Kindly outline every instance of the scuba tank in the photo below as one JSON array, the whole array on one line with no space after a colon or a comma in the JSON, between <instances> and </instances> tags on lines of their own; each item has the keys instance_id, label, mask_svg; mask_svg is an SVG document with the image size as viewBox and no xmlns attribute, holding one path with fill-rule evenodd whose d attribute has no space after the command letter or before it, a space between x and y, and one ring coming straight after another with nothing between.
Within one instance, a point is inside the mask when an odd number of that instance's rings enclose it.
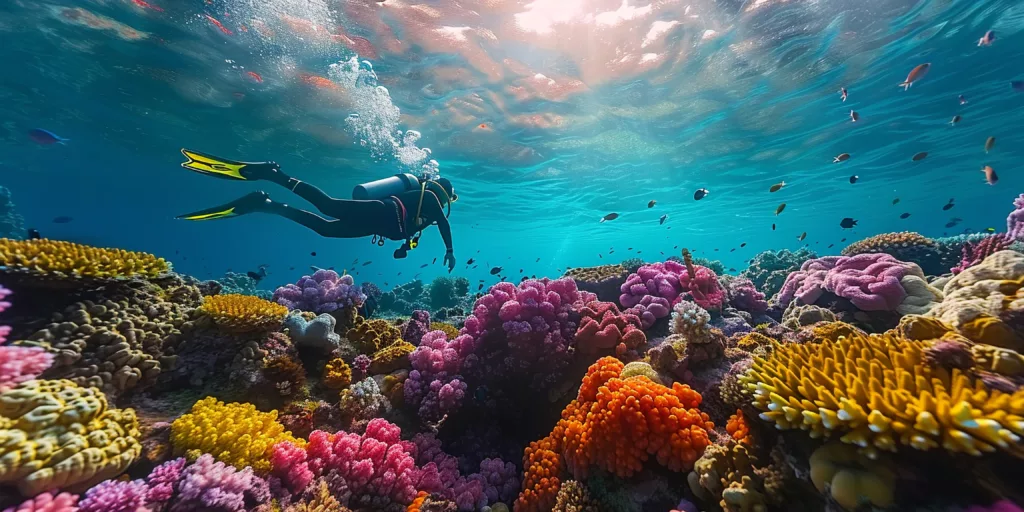
<instances>
[{"instance_id":1,"label":"scuba tank","mask_svg":"<svg viewBox=\"0 0 1024 512\"><path fill-rule=\"evenodd\" d=\"M420 181L416 176L406 173L402 173L385 178L362 184L355 186L352 193L352 198L356 200L369 200L382 199L392 196L398 195L404 192L415 190L420 188Z\"/></svg>"}]
</instances>

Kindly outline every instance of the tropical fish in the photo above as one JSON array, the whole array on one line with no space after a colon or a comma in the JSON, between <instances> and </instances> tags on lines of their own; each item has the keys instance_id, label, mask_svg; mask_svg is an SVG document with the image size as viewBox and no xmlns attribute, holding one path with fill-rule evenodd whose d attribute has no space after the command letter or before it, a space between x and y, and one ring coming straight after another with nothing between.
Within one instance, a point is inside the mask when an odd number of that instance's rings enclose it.
<instances>
[{"instance_id":1,"label":"tropical fish","mask_svg":"<svg viewBox=\"0 0 1024 512\"><path fill-rule=\"evenodd\" d=\"M773 231L776 230L776 224L773 223L772 225L772 229Z\"/></svg>"},{"instance_id":2,"label":"tropical fish","mask_svg":"<svg viewBox=\"0 0 1024 512\"><path fill-rule=\"evenodd\" d=\"M804 232L798 237L798 241L802 241L806 238L807 234L808 233Z\"/></svg>"},{"instance_id":3,"label":"tropical fish","mask_svg":"<svg viewBox=\"0 0 1024 512\"><path fill-rule=\"evenodd\" d=\"M895 205L899 203L900 201L900 199L898 198L894 198L892 202L892 205Z\"/></svg>"},{"instance_id":4,"label":"tropical fish","mask_svg":"<svg viewBox=\"0 0 1024 512\"><path fill-rule=\"evenodd\" d=\"M957 217L953 217L950 221L945 224L946 229L947 228L951 228L955 226L960 223L962 219Z\"/></svg>"},{"instance_id":5,"label":"tropical fish","mask_svg":"<svg viewBox=\"0 0 1024 512\"><path fill-rule=\"evenodd\" d=\"M744 241L744 243L741 243L740 246L741 248L746 246L747 245Z\"/></svg>"},{"instance_id":6,"label":"tropical fish","mask_svg":"<svg viewBox=\"0 0 1024 512\"><path fill-rule=\"evenodd\" d=\"M950 198L946 205L942 206L942 210L947 211L954 207L954 198Z\"/></svg>"},{"instance_id":7,"label":"tropical fish","mask_svg":"<svg viewBox=\"0 0 1024 512\"><path fill-rule=\"evenodd\" d=\"M362 266L366 266L372 264L372 261L367 261L363 263Z\"/></svg>"},{"instance_id":8,"label":"tropical fish","mask_svg":"<svg viewBox=\"0 0 1024 512\"><path fill-rule=\"evenodd\" d=\"M601 223L617 219L619 216L619 214L614 212L606 215L599 221Z\"/></svg>"},{"instance_id":9,"label":"tropical fish","mask_svg":"<svg viewBox=\"0 0 1024 512\"><path fill-rule=\"evenodd\" d=\"M847 100L848 96L848 92L846 88L845 87L841 87L840 91L841 97L841 101L844 102Z\"/></svg>"},{"instance_id":10,"label":"tropical fish","mask_svg":"<svg viewBox=\"0 0 1024 512\"><path fill-rule=\"evenodd\" d=\"M833 163L837 163L845 161L849 159L850 159L850 154L846 153L842 153L834 157Z\"/></svg>"},{"instance_id":11,"label":"tropical fish","mask_svg":"<svg viewBox=\"0 0 1024 512\"><path fill-rule=\"evenodd\" d=\"M781 203L777 208L775 212L775 214L776 216L780 214L785 208L786 207L786 203Z\"/></svg>"},{"instance_id":12,"label":"tropical fish","mask_svg":"<svg viewBox=\"0 0 1024 512\"><path fill-rule=\"evenodd\" d=\"M52 222L58 224L62 224L69 223L73 221L73 217L67 216L58 216L54 218L53 217Z\"/></svg>"},{"instance_id":13,"label":"tropical fish","mask_svg":"<svg viewBox=\"0 0 1024 512\"><path fill-rule=\"evenodd\" d=\"M857 221L851 218L843 218L840 223L840 226L845 229L848 229L853 227L857 225Z\"/></svg>"},{"instance_id":14,"label":"tropical fish","mask_svg":"<svg viewBox=\"0 0 1024 512\"><path fill-rule=\"evenodd\" d=\"M657 201L655 200L650 200L648 203L647 207L649 208L653 208L656 205Z\"/></svg>"},{"instance_id":15,"label":"tropical fish","mask_svg":"<svg viewBox=\"0 0 1024 512\"><path fill-rule=\"evenodd\" d=\"M827 248L831 248L834 247L834 244L829 244Z\"/></svg>"},{"instance_id":16,"label":"tropical fish","mask_svg":"<svg viewBox=\"0 0 1024 512\"><path fill-rule=\"evenodd\" d=\"M709 191L705 188L701 188L695 191L693 196L695 200L700 200L702 199L709 194Z\"/></svg>"},{"instance_id":17,"label":"tropical fish","mask_svg":"<svg viewBox=\"0 0 1024 512\"><path fill-rule=\"evenodd\" d=\"M773 185L769 188L769 193L773 193L778 191L785 186L785 182L783 181Z\"/></svg>"},{"instance_id":18,"label":"tropical fish","mask_svg":"<svg viewBox=\"0 0 1024 512\"><path fill-rule=\"evenodd\" d=\"M203 15L215 26L223 33L227 35L233 35L232 31L224 26L220 21L213 17L207 14Z\"/></svg>"},{"instance_id":19,"label":"tropical fish","mask_svg":"<svg viewBox=\"0 0 1024 512\"><path fill-rule=\"evenodd\" d=\"M470 258L466 263L467 267L468 265L472 265L474 262L475 261L474 258Z\"/></svg>"},{"instance_id":20,"label":"tropical fish","mask_svg":"<svg viewBox=\"0 0 1024 512\"><path fill-rule=\"evenodd\" d=\"M996 228L992 227L989 227L985 228L985 231L989 233L994 233L996 232Z\"/></svg>"},{"instance_id":21,"label":"tropical fish","mask_svg":"<svg viewBox=\"0 0 1024 512\"><path fill-rule=\"evenodd\" d=\"M996 184L999 178L994 170L991 166L985 165L981 171L985 173L985 178L986 182L990 185Z\"/></svg>"},{"instance_id":22,"label":"tropical fish","mask_svg":"<svg viewBox=\"0 0 1024 512\"><path fill-rule=\"evenodd\" d=\"M967 98L963 95L962 94L958 96L958 101L960 105L964 105L968 103L968 102Z\"/></svg>"},{"instance_id":23,"label":"tropical fish","mask_svg":"<svg viewBox=\"0 0 1024 512\"><path fill-rule=\"evenodd\" d=\"M663 214L659 219L659 225L663 225L667 219L668 218L668 214Z\"/></svg>"},{"instance_id":24,"label":"tropical fish","mask_svg":"<svg viewBox=\"0 0 1024 512\"><path fill-rule=\"evenodd\" d=\"M39 128L34 128L28 132L29 138L38 144L43 145L61 144L65 145L70 139L63 138L47 130Z\"/></svg>"},{"instance_id":25,"label":"tropical fish","mask_svg":"<svg viewBox=\"0 0 1024 512\"><path fill-rule=\"evenodd\" d=\"M949 124L952 126L956 125L962 119L960 115L954 115Z\"/></svg>"},{"instance_id":26,"label":"tropical fish","mask_svg":"<svg viewBox=\"0 0 1024 512\"><path fill-rule=\"evenodd\" d=\"M422 269L427 267L429 265L427 264L423 264L419 267Z\"/></svg>"},{"instance_id":27,"label":"tropical fish","mask_svg":"<svg viewBox=\"0 0 1024 512\"><path fill-rule=\"evenodd\" d=\"M912 160L913 161L920 161L924 159L928 156L928 152L920 152L913 155Z\"/></svg>"},{"instance_id":28,"label":"tropical fish","mask_svg":"<svg viewBox=\"0 0 1024 512\"><path fill-rule=\"evenodd\" d=\"M263 83L263 79L261 75L253 71L247 71L245 74L253 81L257 83Z\"/></svg>"},{"instance_id":29,"label":"tropical fish","mask_svg":"<svg viewBox=\"0 0 1024 512\"><path fill-rule=\"evenodd\" d=\"M490 269L490 274L492 275L496 275L500 273L503 269L502 267L492 267L494 268Z\"/></svg>"},{"instance_id":30,"label":"tropical fish","mask_svg":"<svg viewBox=\"0 0 1024 512\"><path fill-rule=\"evenodd\" d=\"M309 254L314 257L318 255L317 254L315 251L313 251Z\"/></svg>"},{"instance_id":31,"label":"tropical fish","mask_svg":"<svg viewBox=\"0 0 1024 512\"><path fill-rule=\"evenodd\" d=\"M980 38L977 46L981 47L982 46L990 46L994 42L996 37L994 30L989 30Z\"/></svg>"},{"instance_id":32,"label":"tropical fish","mask_svg":"<svg viewBox=\"0 0 1024 512\"><path fill-rule=\"evenodd\" d=\"M857 175L852 175L851 177L850 175L849 181L851 184L855 184L859 179L859 176Z\"/></svg>"},{"instance_id":33,"label":"tropical fish","mask_svg":"<svg viewBox=\"0 0 1024 512\"><path fill-rule=\"evenodd\" d=\"M984 148L986 153L990 152L990 151L994 146L996 140L995 137L991 136L986 139L986 140Z\"/></svg>"},{"instance_id":34,"label":"tropical fish","mask_svg":"<svg viewBox=\"0 0 1024 512\"><path fill-rule=\"evenodd\" d=\"M852 122L855 122L859 120L859 113L851 109L850 113L850 117Z\"/></svg>"},{"instance_id":35,"label":"tropical fish","mask_svg":"<svg viewBox=\"0 0 1024 512\"><path fill-rule=\"evenodd\" d=\"M909 218L911 214L909 213L904 213L900 215L900 219L905 219Z\"/></svg>"},{"instance_id":36,"label":"tropical fish","mask_svg":"<svg viewBox=\"0 0 1024 512\"><path fill-rule=\"evenodd\" d=\"M905 91L911 87L913 83L922 79L928 73L931 63L924 63L913 68L908 75L904 82L903 82L898 85L904 87Z\"/></svg>"}]
</instances>

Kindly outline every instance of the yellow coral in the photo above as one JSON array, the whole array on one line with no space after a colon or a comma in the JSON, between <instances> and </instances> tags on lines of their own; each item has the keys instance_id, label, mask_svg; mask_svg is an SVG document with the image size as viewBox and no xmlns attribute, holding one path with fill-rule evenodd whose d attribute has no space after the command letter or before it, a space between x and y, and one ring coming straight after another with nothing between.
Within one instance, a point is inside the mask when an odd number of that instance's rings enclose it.
<instances>
[{"instance_id":1,"label":"yellow coral","mask_svg":"<svg viewBox=\"0 0 1024 512\"><path fill-rule=\"evenodd\" d=\"M892 233L885 233L866 238L852 243L840 252L845 256L851 256L864 253L886 253L898 257L910 253L916 249L928 249L936 247L936 242L916 232L896 232Z\"/></svg>"},{"instance_id":2,"label":"yellow coral","mask_svg":"<svg viewBox=\"0 0 1024 512\"><path fill-rule=\"evenodd\" d=\"M640 375L648 377L652 382L665 384L662 379L649 363L640 361L636 361L628 363L624 366L620 374L621 379L626 379Z\"/></svg>"},{"instance_id":3,"label":"yellow coral","mask_svg":"<svg viewBox=\"0 0 1024 512\"><path fill-rule=\"evenodd\" d=\"M836 321L837 322L830 322L820 323L812 327L811 331L815 340L834 340L844 336L849 336L855 334L864 334L864 331L848 323Z\"/></svg>"},{"instance_id":4,"label":"yellow coral","mask_svg":"<svg viewBox=\"0 0 1024 512\"><path fill-rule=\"evenodd\" d=\"M378 374L389 373L397 369L411 367L407 356L417 347L400 339L395 343L384 347L377 351L371 356L372 362L369 371L374 374Z\"/></svg>"},{"instance_id":5,"label":"yellow coral","mask_svg":"<svg viewBox=\"0 0 1024 512\"><path fill-rule=\"evenodd\" d=\"M255 296L238 294L227 294L204 297L202 306L198 309L213 319L217 326L227 331L236 333L260 331L272 331L278 329L288 312L287 307L275 303Z\"/></svg>"},{"instance_id":6,"label":"yellow coral","mask_svg":"<svg viewBox=\"0 0 1024 512\"><path fill-rule=\"evenodd\" d=\"M3 272L22 273L61 278L93 278L104 279L142 277L155 277L167 273L170 269L169 263L163 259L147 253L108 248L99 248L70 242L44 239L20 240L0 239L0 266L6 267Z\"/></svg>"},{"instance_id":7,"label":"yellow coral","mask_svg":"<svg viewBox=\"0 0 1024 512\"><path fill-rule=\"evenodd\" d=\"M628 270L623 266L619 264L613 265L606 265L590 267L569 268L563 275L576 281L597 282L618 278L625 279L629 274Z\"/></svg>"},{"instance_id":8,"label":"yellow coral","mask_svg":"<svg viewBox=\"0 0 1024 512\"><path fill-rule=\"evenodd\" d=\"M745 333L736 343L737 348L750 353L759 347L771 347L774 341L773 339L765 335L752 330L751 332Z\"/></svg>"},{"instance_id":9,"label":"yellow coral","mask_svg":"<svg viewBox=\"0 0 1024 512\"><path fill-rule=\"evenodd\" d=\"M965 270L948 281L944 287L945 299L927 312L927 316L937 318L956 329L959 333L976 342L1008 348L1024 353L1024 333L1015 332L1013 328L1002 320L1009 314L1021 314L1024 307L1024 255L1009 249L991 254L980 263Z\"/></svg>"},{"instance_id":10,"label":"yellow coral","mask_svg":"<svg viewBox=\"0 0 1024 512\"><path fill-rule=\"evenodd\" d=\"M895 475L887 461L874 461L858 453L855 447L838 443L829 443L817 449L810 457L810 478L820 492L825 492L828 483L831 495L845 510L857 510L862 503L868 503L879 508L888 508L893 502L895 487Z\"/></svg>"},{"instance_id":11,"label":"yellow coral","mask_svg":"<svg viewBox=\"0 0 1024 512\"><path fill-rule=\"evenodd\" d=\"M315 494L304 500L298 502L288 506L284 512L349 512L350 509L342 505L332 494L325 479L320 479L317 483Z\"/></svg>"},{"instance_id":12,"label":"yellow coral","mask_svg":"<svg viewBox=\"0 0 1024 512\"><path fill-rule=\"evenodd\" d=\"M140 435L136 413L131 409L109 409L105 395L96 388L79 386L70 380L32 380L0 393L0 483L14 484L25 496L34 496L42 492L59 488L75 492L84 490L101 481L118 476L141 454Z\"/></svg>"},{"instance_id":13,"label":"yellow coral","mask_svg":"<svg viewBox=\"0 0 1024 512\"><path fill-rule=\"evenodd\" d=\"M297 439L278 422L276 410L268 413L257 411L253 405L248 403L224 403L212 397L208 397L195 403L190 413L184 414L171 424L171 442L177 456L184 453L189 459L197 458L203 453L209 453L219 460L237 468L251 467L258 472L264 473L270 470L270 449L278 442L288 441L304 447L306 441Z\"/></svg>"},{"instance_id":14,"label":"yellow coral","mask_svg":"<svg viewBox=\"0 0 1024 512\"><path fill-rule=\"evenodd\" d=\"M1024 375L1024 356L1012 350L983 344L971 346L971 350L978 368L995 373L1012 377L1020 376Z\"/></svg>"},{"instance_id":15,"label":"yellow coral","mask_svg":"<svg viewBox=\"0 0 1024 512\"><path fill-rule=\"evenodd\" d=\"M351 384L352 374L350 366L341 358L334 358L327 363L324 370L323 379L323 384L330 389L341 389L346 388Z\"/></svg>"},{"instance_id":16,"label":"yellow coral","mask_svg":"<svg viewBox=\"0 0 1024 512\"><path fill-rule=\"evenodd\" d=\"M756 358L751 369L739 379L753 394L753 405L762 411L761 418L773 422L781 429L799 428L810 431L811 437L838 435L843 442L857 445L869 456L877 455L877 450L894 451L902 444L924 451L940 446L948 450L976 455L1001 449L1024 456L1020 438L1024 433L1024 390L1011 394L988 390L981 381L961 372L929 367L923 363L923 352L931 342L906 339L891 331L884 334L851 333L834 341L826 340L820 343L777 345L767 358Z\"/></svg>"},{"instance_id":17,"label":"yellow coral","mask_svg":"<svg viewBox=\"0 0 1024 512\"><path fill-rule=\"evenodd\" d=\"M691 490L700 498L710 501L720 499L720 507L727 512L763 512L767 510L766 497L763 491L762 480L755 472L757 468L757 460L747 447L730 440L726 445L712 445L707 448L702 456L695 464L687 479Z\"/></svg>"},{"instance_id":18,"label":"yellow coral","mask_svg":"<svg viewBox=\"0 0 1024 512\"><path fill-rule=\"evenodd\" d=\"M453 325L445 322L431 322L429 329L431 331L440 330L445 333L448 339L452 339L456 338L459 334L459 329Z\"/></svg>"},{"instance_id":19,"label":"yellow coral","mask_svg":"<svg viewBox=\"0 0 1024 512\"><path fill-rule=\"evenodd\" d=\"M362 354L373 354L386 347L402 342L401 333L396 326L383 319L366 320L359 316L355 321L355 325L347 331L345 336Z\"/></svg>"}]
</instances>

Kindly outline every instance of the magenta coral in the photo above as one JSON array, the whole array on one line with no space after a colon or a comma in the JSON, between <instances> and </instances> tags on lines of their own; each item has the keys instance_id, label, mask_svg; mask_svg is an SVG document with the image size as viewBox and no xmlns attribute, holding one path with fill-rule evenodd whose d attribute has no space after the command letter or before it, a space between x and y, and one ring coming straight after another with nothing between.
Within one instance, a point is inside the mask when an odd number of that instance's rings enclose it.
<instances>
[{"instance_id":1,"label":"magenta coral","mask_svg":"<svg viewBox=\"0 0 1024 512\"><path fill-rule=\"evenodd\" d=\"M578 310L586 303L596 299L593 293L578 290L573 280L564 278L555 280L526 280L517 286L506 282L495 284L488 293L477 300L472 314L466 318L461 334L471 336L476 346L475 352L486 363L475 368L480 376L489 380L505 377L510 373L530 375L530 388L547 390L551 384L559 378L571 359L570 347L579 322Z\"/></svg>"},{"instance_id":2,"label":"magenta coral","mask_svg":"<svg viewBox=\"0 0 1024 512\"><path fill-rule=\"evenodd\" d=\"M726 287L727 294L730 305L734 308L756 314L765 312L768 308L768 304L763 293L757 290L753 282L747 278L738 277L730 280Z\"/></svg>"},{"instance_id":3,"label":"magenta coral","mask_svg":"<svg viewBox=\"0 0 1024 512\"><path fill-rule=\"evenodd\" d=\"M966 512L1024 512L1024 510L1012 502L1004 499L997 502L988 507L976 505L967 508Z\"/></svg>"},{"instance_id":4,"label":"magenta coral","mask_svg":"<svg viewBox=\"0 0 1024 512\"><path fill-rule=\"evenodd\" d=\"M711 269L698 265L691 265L686 272L679 276L680 283L685 294L705 310L712 311L719 311L724 307L726 300L726 293L719 283L717 276ZM679 301L675 299L674 304Z\"/></svg>"},{"instance_id":5,"label":"magenta coral","mask_svg":"<svg viewBox=\"0 0 1024 512\"><path fill-rule=\"evenodd\" d=\"M210 454L203 454L195 462L184 469L181 480L178 485L178 491L170 510L172 512L185 512L215 510L229 512L240 512L246 510L246 496L254 496L255 503L270 497L265 494L259 496L254 494L252 490L263 491L266 485L260 478L254 475L252 469L248 467L240 471L231 466L215 460Z\"/></svg>"},{"instance_id":6,"label":"magenta coral","mask_svg":"<svg viewBox=\"0 0 1024 512\"><path fill-rule=\"evenodd\" d=\"M985 238L977 242L964 244L962 248L962 255L960 264L950 269L953 274L958 274L967 269L982 262L986 258L990 255L1009 248L1015 241L1014 236L1008 233L1000 233Z\"/></svg>"},{"instance_id":7,"label":"magenta coral","mask_svg":"<svg viewBox=\"0 0 1024 512\"><path fill-rule=\"evenodd\" d=\"M79 512L147 512L146 502L149 489L144 480L125 481L107 480L89 489L78 504Z\"/></svg>"},{"instance_id":8,"label":"magenta coral","mask_svg":"<svg viewBox=\"0 0 1024 512\"><path fill-rule=\"evenodd\" d=\"M170 500L180 479L186 463L186 458L178 458L166 462L153 469L147 478L147 483L149 487L147 496L147 500L151 502L166 502Z\"/></svg>"},{"instance_id":9,"label":"magenta coral","mask_svg":"<svg viewBox=\"0 0 1024 512\"><path fill-rule=\"evenodd\" d=\"M0 392L27 380L31 380L51 366L54 356L41 347L0 346Z\"/></svg>"},{"instance_id":10,"label":"magenta coral","mask_svg":"<svg viewBox=\"0 0 1024 512\"><path fill-rule=\"evenodd\" d=\"M339 276L336 271L320 269L311 276L304 276L295 284L289 284L278 288L274 293L273 297L274 301L289 308L318 313L329 313L341 308L352 306L359 307L364 303L366 296L359 287L355 285L351 275Z\"/></svg>"},{"instance_id":11,"label":"magenta coral","mask_svg":"<svg viewBox=\"0 0 1024 512\"><path fill-rule=\"evenodd\" d=\"M852 256L835 256L809 260L802 265L801 269L790 274L779 293L779 303L785 307L796 298L803 304L812 304L826 292L848 299L858 308L864 311L894 311L906 297L906 292L901 284L901 279L910 271L912 264L902 262L887 254L875 253L865 253Z\"/></svg>"},{"instance_id":12,"label":"magenta coral","mask_svg":"<svg viewBox=\"0 0 1024 512\"><path fill-rule=\"evenodd\" d=\"M646 295L638 303L624 311L626 314L634 315L639 318L643 329L650 328L658 319L666 317L669 315L672 307L668 299L651 295Z\"/></svg>"},{"instance_id":13,"label":"magenta coral","mask_svg":"<svg viewBox=\"0 0 1024 512\"><path fill-rule=\"evenodd\" d=\"M343 479L351 495L346 505L352 507L368 507L374 510L386 510L409 504L416 496L420 472L416 466L408 444L400 441L400 428L380 418L375 418L369 422L363 435L341 432L333 434L318 430L312 432L305 450L288 442L276 444L272 453L273 474L281 480L283 485L293 493L301 492L314 479L332 472Z\"/></svg>"},{"instance_id":14,"label":"magenta coral","mask_svg":"<svg viewBox=\"0 0 1024 512\"><path fill-rule=\"evenodd\" d=\"M0 312L4 311L11 306L11 303L5 300L12 292L8 289L1 285L0 286ZM0 345L7 341L6 337L10 334L11 327L4 325L0 325Z\"/></svg>"},{"instance_id":15,"label":"magenta coral","mask_svg":"<svg viewBox=\"0 0 1024 512\"><path fill-rule=\"evenodd\" d=\"M490 503L501 501L510 502L514 500L519 491L519 480L515 465L497 458L481 460L479 472L464 476L460 474L458 460L442 451L440 441L432 433L420 433L413 437L417 463L423 466L424 476L429 475L434 483L429 484L423 479L418 489L437 493L455 502L460 511L475 511Z\"/></svg>"},{"instance_id":16,"label":"magenta coral","mask_svg":"<svg viewBox=\"0 0 1024 512\"><path fill-rule=\"evenodd\" d=\"M57 495L47 492L36 496L22 503L16 507L5 508L3 512L78 512L79 508L76 506L78 502L78 496L67 493L61 493Z\"/></svg>"},{"instance_id":17,"label":"magenta coral","mask_svg":"<svg viewBox=\"0 0 1024 512\"><path fill-rule=\"evenodd\" d=\"M628 309L641 304L646 296L660 297L666 299L670 306L676 303L686 294L702 307L708 310L720 310L725 302L725 291L717 281L717 275L705 266L693 265L689 267L676 261L670 260L662 263L654 263L640 267L637 272L630 275L620 288L621 294L618 302ZM666 309L665 316L669 313Z\"/></svg>"},{"instance_id":18,"label":"magenta coral","mask_svg":"<svg viewBox=\"0 0 1024 512\"><path fill-rule=\"evenodd\" d=\"M429 312L422 310L415 310L408 321L402 327L402 339L414 345L419 345L421 339L429 330L431 321Z\"/></svg>"}]
</instances>

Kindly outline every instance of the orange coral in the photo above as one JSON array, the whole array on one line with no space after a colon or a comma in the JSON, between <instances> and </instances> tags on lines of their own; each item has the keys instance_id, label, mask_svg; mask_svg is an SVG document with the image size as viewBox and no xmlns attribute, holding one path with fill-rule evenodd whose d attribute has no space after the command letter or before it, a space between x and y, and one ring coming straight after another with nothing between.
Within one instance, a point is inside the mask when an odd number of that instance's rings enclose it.
<instances>
[{"instance_id":1,"label":"orange coral","mask_svg":"<svg viewBox=\"0 0 1024 512\"><path fill-rule=\"evenodd\" d=\"M618 377L625 365L613 357L603 357L591 366L581 385L577 398L563 410L562 417L549 436L531 444L524 454L525 474L522 493L516 503L516 511L549 510L554 504L563 467L577 479L586 478L593 465L627 479L640 470L644 462L653 454L660 464L674 471L689 470L710 443L707 432L714 427L706 414L697 410L702 396L687 386L675 382L671 388L653 382L647 376L637 376L625 379Z\"/></svg>"},{"instance_id":2,"label":"orange coral","mask_svg":"<svg viewBox=\"0 0 1024 512\"><path fill-rule=\"evenodd\" d=\"M727 421L726 430L735 441L748 446L753 446L753 437L751 433L749 424L741 410L737 409L736 413L731 416Z\"/></svg>"},{"instance_id":3,"label":"orange coral","mask_svg":"<svg viewBox=\"0 0 1024 512\"><path fill-rule=\"evenodd\" d=\"M413 501L406 509L406 512L419 512L421 507L426 499L430 494L424 491L419 491L416 498Z\"/></svg>"},{"instance_id":4,"label":"orange coral","mask_svg":"<svg viewBox=\"0 0 1024 512\"><path fill-rule=\"evenodd\" d=\"M341 389L346 388L351 384L352 374L350 366L341 358L334 358L326 364L323 375L323 385L330 389Z\"/></svg>"},{"instance_id":5,"label":"orange coral","mask_svg":"<svg viewBox=\"0 0 1024 512\"><path fill-rule=\"evenodd\" d=\"M197 309L213 319L217 326L226 331L236 333L267 331L273 331L278 329L288 312L286 307L255 296L236 294L205 296L201 307Z\"/></svg>"}]
</instances>

